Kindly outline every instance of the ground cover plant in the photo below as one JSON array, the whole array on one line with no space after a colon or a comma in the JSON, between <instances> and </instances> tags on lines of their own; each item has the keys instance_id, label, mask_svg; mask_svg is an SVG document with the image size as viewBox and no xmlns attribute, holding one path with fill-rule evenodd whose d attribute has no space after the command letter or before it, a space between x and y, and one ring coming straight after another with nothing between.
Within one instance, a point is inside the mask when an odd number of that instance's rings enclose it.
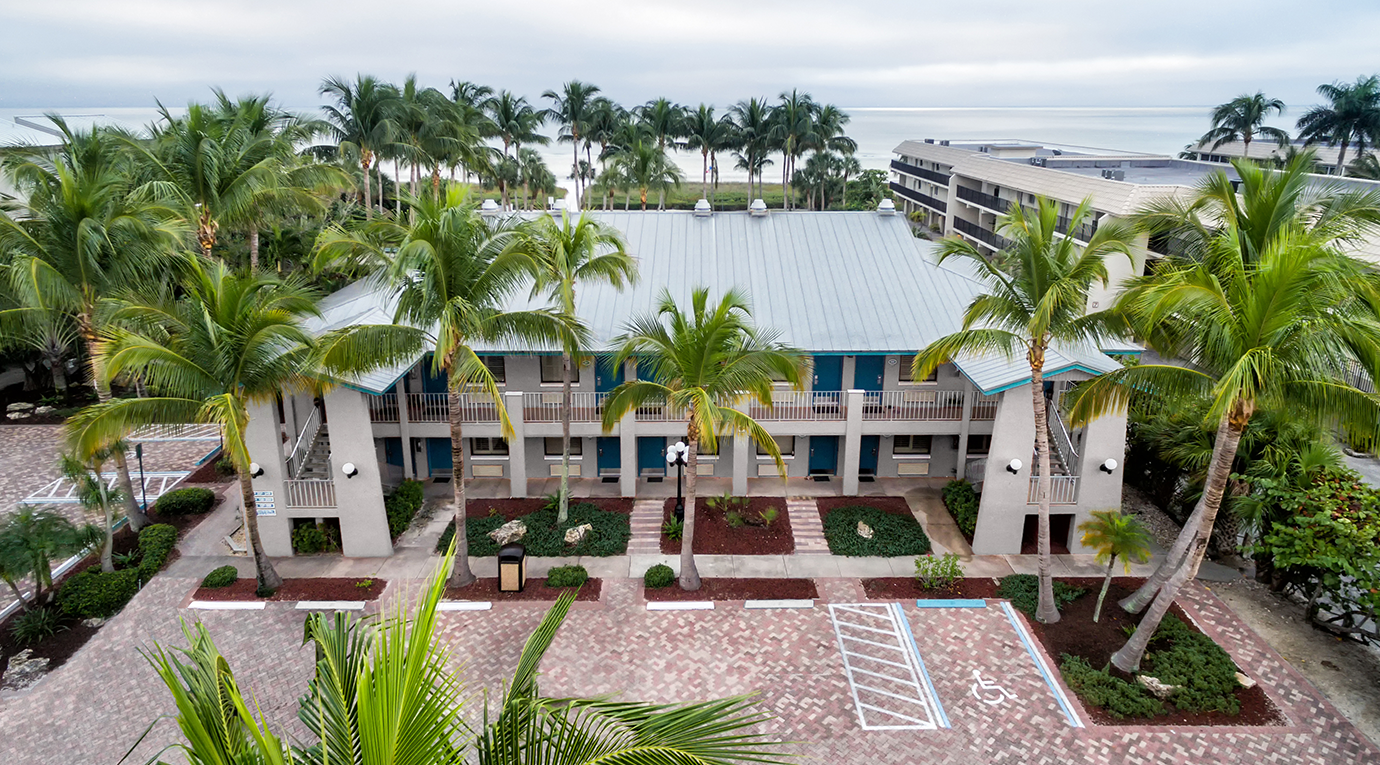
<instances>
[{"instance_id":1,"label":"ground cover plant","mask_svg":"<svg viewBox=\"0 0 1380 765\"><path fill-rule=\"evenodd\" d=\"M629 519L627 514L604 510L591 502L577 502L570 505L568 519L563 525L556 522L557 508L549 506L520 517L528 531L520 541L529 556L550 557L585 555L600 557L619 555L625 553L630 533ZM470 516L467 521L467 533L470 555L479 557L496 556L500 545L488 534L506 522L502 514L480 517ZM592 527L578 544L570 545L565 544L565 532L587 523ZM455 530L452 524L443 533L437 543L437 552L443 552L449 548Z\"/></svg>"},{"instance_id":2,"label":"ground cover plant","mask_svg":"<svg viewBox=\"0 0 1380 765\"><path fill-rule=\"evenodd\" d=\"M965 480L952 480L942 488L942 500L963 536L971 543L976 526L980 498L972 485Z\"/></svg>"},{"instance_id":3,"label":"ground cover plant","mask_svg":"<svg viewBox=\"0 0 1380 765\"><path fill-rule=\"evenodd\" d=\"M394 541L405 531L424 503L423 487L420 481L405 479L385 500L385 508L391 537Z\"/></svg>"},{"instance_id":4,"label":"ground cover plant","mask_svg":"<svg viewBox=\"0 0 1380 765\"><path fill-rule=\"evenodd\" d=\"M198 515L207 512L215 505L217 494L208 488L190 487L172 490L162 495L154 503L154 512L160 516Z\"/></svg>"},{"instance_id":5,"label":"ground cover plant","mask_svg":"<svg viewBox=\"0 0 1380 765\"><path fill-rule=\"evenodd\" d=\"M946 553L940 557L932 554L917 557L915 561L916 572L915 577L920 586L927 590L933 590L952 587L956 580L962 577L962 568L959 561L959 556L954 553Z\"/></svg>"},{"instance_id":6,"label":"ground cover plant","mask_svg":"<svg viewBox=\"0 0 1380 765\"><path fill-rule=\"evenodd\" d=\"M831 554L854 557L871 556L885 557L923 555L930 553L931 543L917 520L908 513L903 516L873 507L856 505L840 507L829 511L824 519L824 532ZM870 539L858 533L860 521L873 532Z\"/></svg>"},{"instance_id":7,"label":"ground cover plant","mask_svg":"<svg viewBox=\"0 0 1380 765\"><path fill-rule=\"evenodd\" d=\"M587 570L581 565L571 565L552 568L548 573L544 583L546 587L556 588L579 587L585 583L589 578Z\"/></svg>"},{"instance_id":8,"label":"ground cover plant","mask_svg":"<svg viewBox=\"0 0 1380 765\"><path fill-rule=\"evenodd\" d=\"M1034 619L1038 606L1038 577L1030 574L1014 574L1001 578L996 596L1011 600L1012 606ZM1062 608L1085 594L1088 590L1057 581L1053 583L1056 608Z\"/></svg>"},{"instance_id":9,"label":"ground cover plant","mask_svg":"<svg viewBox=\"0 0 1380 765\"><path fill-rule=\"evenodd\" d=\"M227 587L234 583L238 577L237 569L231 565L225 565L217 568L208 573L202 582L201 586L207 588L216 588Z\"/></svg>"}]
</instances>

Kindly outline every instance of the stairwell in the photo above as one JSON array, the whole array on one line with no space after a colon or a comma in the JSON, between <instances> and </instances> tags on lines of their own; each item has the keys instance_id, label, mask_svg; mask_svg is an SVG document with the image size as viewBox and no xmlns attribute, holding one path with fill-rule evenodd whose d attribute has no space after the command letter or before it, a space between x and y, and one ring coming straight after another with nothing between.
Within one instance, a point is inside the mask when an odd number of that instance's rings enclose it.
<instances>
[{"instance_id":1,"label":"stairwell","mask_svg":"<svg viewBox=\"0 0 1380 765\"><path fill-rule=\"evenodd\" d=\"M332 480L330 458L330 443L327 427L323 425L308 452L295 478L299 480Z\"/></svg>"}]
</instances>

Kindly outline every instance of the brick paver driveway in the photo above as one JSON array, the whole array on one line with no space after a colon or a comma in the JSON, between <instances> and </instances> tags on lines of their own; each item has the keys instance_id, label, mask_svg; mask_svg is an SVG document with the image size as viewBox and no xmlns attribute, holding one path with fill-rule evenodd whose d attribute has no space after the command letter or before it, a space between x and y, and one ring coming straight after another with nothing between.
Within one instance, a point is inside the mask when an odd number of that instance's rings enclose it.
<instances>
[{"instance_id":1,"label":"brick paver driveway","mask_svg":"<svg viewBox=\"0 0 1380 765\"><path fill-rule=\"evenodd\" d=\"M1203 589L1192 588L1185 609L1264 684L1289 719L1286 726L1258 729L1070 727L1001 609L921 611L908 603L903 610L953 728L936 730L863 731L858 724L828 610L748 611L733 603L711 612L645 612L636 580L607 581L602 603L577 604L544 663L543 691L555 695L621 692L630 698L672 701L755 691L777 717L768 730L814 763L1346 763L1380 762L1380 753ZM241 681L279 731L303 735L293 720L297 698L310 674L311 650L300 648L300 614L278 603L261 612L191 612L179 610L196 582L159 577L78 656L28 694L0 701L0 761L31 763L115 763L152 719L170 708L168 698L135 650L151 641L178 642L180 617L206 621ZM541 605L500 603L492 611L442 614L442 637L463 669L468 692L498 685L512 667L529 630L541 619ZM836 603L863 602L857 580L821 580L822 600ZM972 693L974 668L1013 693L1009 703L986 703ZM130 761L142 762L177 735L173 723L164 720Z\"/></svg>"}]
</instances>

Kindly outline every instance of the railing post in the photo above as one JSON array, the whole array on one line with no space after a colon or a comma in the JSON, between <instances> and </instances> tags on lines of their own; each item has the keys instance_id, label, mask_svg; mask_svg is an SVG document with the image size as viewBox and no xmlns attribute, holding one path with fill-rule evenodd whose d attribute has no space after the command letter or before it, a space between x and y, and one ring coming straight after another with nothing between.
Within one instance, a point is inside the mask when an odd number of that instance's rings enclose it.
<instances>
[{"instance_id":1,"label":"railing post","mask_svg":"<svg viewBox=\"0 0 1380 765\"><path fill-rule=\"evenodd\" d=\"M525 412L523 406L523 393L516 391L505 391L504 396L504 403L515 434L509 444L509 461L510 492L512 497L528 497L525 433Z\"/></svg>"},{"instance_id":2,"label":"railing post","mask_svg":"<svg viewBox=\"0 0 1380 765\"><path fill-rule=\"evenodd\" d=\"M968 447L969 431L974 400L975 396L979 395L977 391L964 391L963 396L962 414L960 426L958 445L956 471L955 475L958 480L964 480L966 476L966 460Z\"/></svg>"},{"instance_id":3,"label":"railing post","mask_svg":"<svg viewBox=\"0 0 1380 765\"><path fill-rule=\"evenodd\" d=\"M620 463L619 483L622 496L633 497L637 495L637 466L638 462L637 445L637 420L635 410L630 410L621 420L619 426L620 452ZM627 361L624 367L624 380L636 380L636 370L633 361Z\"/></svg>"},{"instance_id":4,"label":"railing post","mask_svg":"<svg viewBox=\"0 0 1380 765\"><path fill-rule=\"evenodd\" d=\"M395 399L397 404L403 466L404 479L415 477L411 439L410 421L404 379L399 379L395 387Z\"/></svg>"},{"instance_id":5,"label":"railing post","mask_svg":"<svg viewBox=\"0 0 1380 765\"><path fill-rule=\"evenodd\" d=\"M853 388L846 391L843 484L843 496L854 496L858 494L861 456L862 417L864 390Z\"/></svg>"}]
</instances>

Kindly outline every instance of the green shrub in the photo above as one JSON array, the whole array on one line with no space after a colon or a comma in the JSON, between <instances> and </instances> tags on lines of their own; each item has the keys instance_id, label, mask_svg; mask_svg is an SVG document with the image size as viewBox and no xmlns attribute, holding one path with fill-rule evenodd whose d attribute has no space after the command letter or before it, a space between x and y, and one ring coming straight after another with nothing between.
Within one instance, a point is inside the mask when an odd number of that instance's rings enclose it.
<instances>
[{"instance_id":1,"label":"green shrub","mask_svg":"<svg viewBox=\"0 0 1380 765\"><path fill-rule=\"evenodd\" d=\"M202 581L201 586L208 588L220 588L227 587L235 583L238 578L238 573L235 567L231 565L225 565L212 570Z\"/></svg>"},{"instance_id":2,"label":"green shrub","mask_svg":"<svg viewBox=\"0 0 1380 765\"><path fill-rule=\"evenodd\" d=\"M657 564L648 569L644 575L644 584L646 588L653 589L665 588L671 585L675 580L675 573L669 566L662 564Z\"/></svg>"},{"instance_id":3,"label":"green shrub","mask_svg":"<svg viewBox=\"0 0 1380 765\"><path fill-rule=\"evenodd\" d=\"M183 488L170 491L158 498L155 503L154 512L161 516L176 516L201 514L209 511L215 503L216 495L212 490L204 488Z\"/></svg>"},{"instance_id":4,"label":"green shrub","mask_svg":"<svg viewBox=\"0 0 1380 765\"><path fill-rule=\"evenodd\" d=\"M585 568L579 565L572 565L552 568L547 574L546 586L556 588L578 587L584 584L588 579L588 574Z\"/></svg>"},{"instance_id":5,"label":"green shrub","mask_svg":"<svg viewBox=\"0 0 1380 765\"><path fill-rule=\"evenodd\" d=\"M1164 713L1163 704L1140 685L1112 676L1108 671L1094 669L1084 658L1063 654L1061 658L1060 670L1066 683L1085 704L1104 709L1115 718L1136 717L1140 718L1151 717Z\"/></svg>"},{"instance_id":6,"label":"green shrub","mask_svg":"<svg viewBox=\"0 0 1380 765\"><path fill-rule=\"evenodd\" d=\"M407 479L396 489L391 493L385 501L385 506L390 534L393 539L398 538L406 530L424 502L423 485L418 481Z\"/></svg>"},{"instance_id":7,"label":"green shrub","mask_svg":"<svg viewBox=\"0 0 1380 765\"><path fill-rule=\"evenodd\" d=\"M17 615L11 626L11 634L16 643L23 645L29 645L40 642L67 628L63 623L61 612L56 608L35 608Z\"/></svg>"},{"instance_id":8,"label":"green shrub","mask_svg":"<svg viewBox=\"0 0 1380 765\"><path fill-rule=\"evenodd\" d=\"M1038 606L1038 576L1031 574L1014 574L1001 578L997 592L998 597L1010 600L1013 606L1034 620ZM1085 589L1074 587L1058 581L1053 581L1053 591L1056 608L1062 610L1064 606L1087 593Z\"/></svg>"},{"instance_id":9,"label":"green shrub","mask_svg":"<svg viewBox=\"0 0 1380 765\"><path fill-rule=\"evenodd\" d=\"M227 456L219 459L215 464L215 469L216 473L224 477L232 476L236 474L236 470L233 463L230 458Z\"/></svg>"},{"instance_id":10,"label":"green shrub","mask_svg":"<svg viewBox=\"0 0 1380 765\"><path fill-rule=\"evenodd\" d=\"M951 586L958 578L962 577L962 570L958 555L954 553L947 553L937 557L932 554L915 558L916 577L922 587L928 590Z\"/></svg>"},{"instance_id":11,"label":"green shrub","mask_svg":"<svg viewBox=\"0 0 1380 765\"><path fill-rule=\"evenodd\" d=\"M142 581L147 583L162 569L177 542L177 529L169 524L153 524L142 529L139 534L140 563L137 570Z\"/></svg>"},{"instance_id":12,"label":"green shrub","mask_svg":"<svg viewBox=\"0 0 1380 765\"><path fill-rule=\"evenodd\" d=\"M678 541L682 539L684 530L684 522L672 518L663 523L662 530L663 534L673 541Z\"/></svg>"},{"instance_id":13,"label":"green shrub","mask_svg":"<svg viewBox=\"0 0 1380 765\"><path fill-rule=\"evenodd\" d=\"M942 491L943 502L962 533L971 538L975 531L980 500L979 496L971 484L964 480L954 480L946 484Z\"/></svg>"},{"instance_id":14,"label":"green shrub","mask_svg":"<svg viewBox=\"0 0 1380 765\"><path fill-rule=\"evenodd\" d=\"M915 556L928 554L931 549L930 541L914 517L888 513L876 508L864 506L845 506L830 511L824 521L825 536L832 554L854 557L867 556ZM856 534L859 520L865 523L873 530L873 538L867 539Z\"/></svg>"},{"instance_id":15,"label":"green shrub","mask_svg":"<svg viewBox=\"0 0 1380 765\"><path fill-rule=\"evenodd\" d=\"M335 543L321 526L313 524L300 526L292 532L291 540L294 553L299 554L314 554L338 549L338 544Z\"/></svg>"},{"instance_id":16,"label":"green shrub","mask_svg":"<svg viewBox=\"0 0 1380 765\"><path fill-rule=\"evenodd\" d=\"M119 612L138 591L140 576L140 569L128 569L107 573L101 572L97 567L72 575L61 586L57 595L56 604L63 614L74 619L107 618Z\"/></svg>"},{"instance_id":17,"label":"green shrub","mask_svg":"<svg viewBox=\"0 0 1380 765\"><path fill-rule=\"evenodd\" d=\"M547 557L578 556L606 557L625 554L630 532L629 519L626 514L604 511L592 503L579 502L570 504L566 523L558 525L556 521L557 511L553 509L543 509L521 517L528 530L522 541L528 556ZM485 517L467 519L466 524L470 555L477 557L497 556L499 545L487 535L505 522L501 514ZM564 537L566 530L587 523L592 527L579 544L572 546L565 544ZM451 523L437 542L437 552L444 553L449 547L455 530Z\"/></svg>"},{"instance_id":18,"label":"green shrub","mask_svg":"<svg viewBox=\"0 0 1380 765\"><path fill-rule=\"evenodd\" d=\"M1228 654L1209 637L1193 630L1171 613L1165 616L1155 635L1155 650L1148 651L1140 673L1154 677L1166 684L1180 687L1169 699L1177 709L1193 712L1217 711L1232 715L1240 714L1240 704L1234 692L1241 687L1235 676L1238 669Z\"/></svg>"}]
</instances>

